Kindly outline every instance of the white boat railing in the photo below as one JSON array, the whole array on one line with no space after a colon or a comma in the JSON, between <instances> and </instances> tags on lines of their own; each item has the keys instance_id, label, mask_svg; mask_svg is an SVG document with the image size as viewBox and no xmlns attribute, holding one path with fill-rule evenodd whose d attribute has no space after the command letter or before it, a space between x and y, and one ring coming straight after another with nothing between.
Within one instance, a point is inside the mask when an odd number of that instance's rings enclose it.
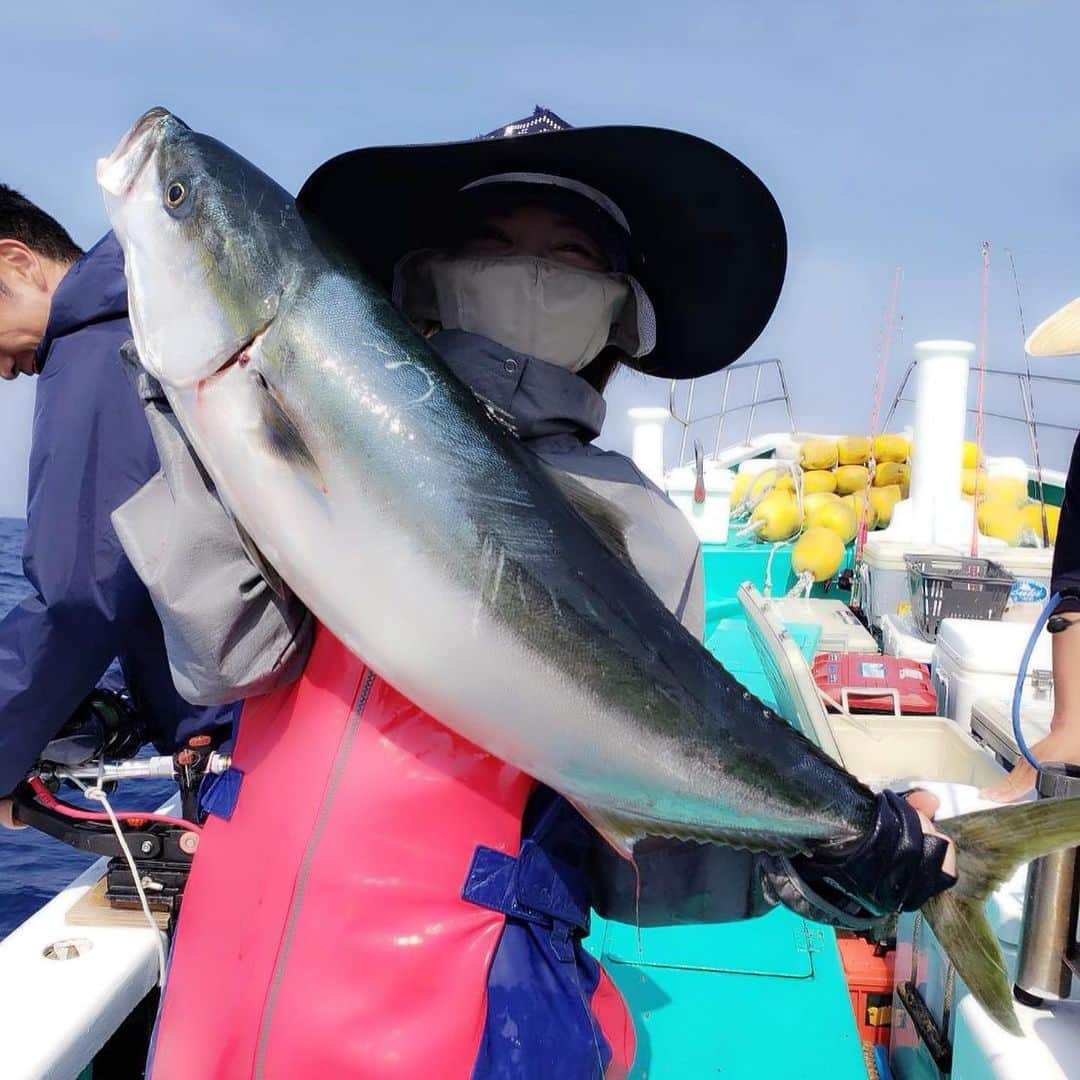
<instances>
[{"instance_id":1,"label":"white boat railing","mask_svg":"<svg viewBox=\"0 0 1080 1080\"><path fill-rule=\"evenodd\" d=\"M158 981L158 963L154 935L148 926L88 925L73 925L67 921L70 910L83 899L106 870L106 860L102 858L0 942L0 1029L4 1034L0 1055L0 1074L7 1080L75 1080Z\"/></svg>"},{"instance_id":2,"label":"white boat railing","mask_svg":"<svg viewBox=\"0 0 1080 1080\"><path fill-rule=\"evenodd\" d=\"M1041 459L1039 435L1042 430L1076 434L1077 423L1063 424L1036 417L1036 412L1033 388L1049 388L1056 391L1065 387L1080 391L1080 380L1063 377L987 367L985 374L988 388L1014 382L1021 403L1017 412L1005 412L983 406L982 412L983 418L992 418L1024 426L1027 430L1031 460L1037 462ZM905 370L881 430L888 430L898 407L902 404L915 404L915 398L905 393L917 363L911 361ZM968 415L976 415L979 409L970 405L967 409ZM970 370L972 376L978 376L979 368L972 366ZM1080 405L1080 393L1073 400ZM973 379L970 386L976 385Z\"/></svg>"},{"instance_id":3,"label":"white boat railing","mask_svg":"<svg viewBox=\"0 0 1080 1080\"><path fill-rule=\"evenodd\" d=\"M678 462L680 466L687 462L687 443L691 427L716 422L713 456L718 456L721 449L726 419L735 413L748 412L744 441L749 444L753 434L754 425L759 409L767 406L782 404L786 412L788 430L794 434L795 428L788 388L781 361L777 357L729 366L716 375L722 379L719 409L695 416L695 395L697 378L686 381L672 380L669 392L669 413L682 428ZM742 375L753 374L753 387L749 400L731 404L732 383L735 379L745 385ZM770 378L763 392L761 383L766 376ZM680 405L680 390L685 394L685 401ZM778 389L770 388L774 378Z\"/></svg>"},{"instance_id":4,"label":"white boat railing","mask_svg":"<svg viewBox=\"0 0 1080 1080\"><path fill-rule=\"evenodd\" d=\"M94 1058L159 981L158 933L138 919L126 926L106 912L85 911L76 919L73 914L107 871L108 859L100 858L0 942L0 1076L5 1080L74 1080L83 1077ZM181 805L177 794L156 812L178 817Z\"/></svg>"}]
</instances>

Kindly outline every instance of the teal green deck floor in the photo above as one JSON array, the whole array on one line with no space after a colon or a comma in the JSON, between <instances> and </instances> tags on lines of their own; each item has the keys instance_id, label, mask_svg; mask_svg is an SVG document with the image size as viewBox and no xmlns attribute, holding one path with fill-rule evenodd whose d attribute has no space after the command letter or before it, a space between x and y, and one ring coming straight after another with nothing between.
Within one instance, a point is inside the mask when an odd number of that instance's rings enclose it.
<instances>
[{"instance_id":1,"label":"teal green deck floor","mask_svg":"<svg viewBox=\"0 0 1080 1080\"><path fill-rule=\"evenodd\" d=\"M640 929L594 916L592 932L585 945L603 963L629 1004L638 1037L632 1080L784 1080L865 1080L867 1073L833 932L779 907L762 918L734 923ZM706 562L706 597L711 616L706 638L710 649L753 693L772 704L770 688L753 649L735 594L742 580L763 584L762 546L715 549ZM786 591L790 576L790 548L778 551L772 564L775 593ZM817 627L788 627L806 655L812 657L817 638Z\"/></svg>"}]
</instances>

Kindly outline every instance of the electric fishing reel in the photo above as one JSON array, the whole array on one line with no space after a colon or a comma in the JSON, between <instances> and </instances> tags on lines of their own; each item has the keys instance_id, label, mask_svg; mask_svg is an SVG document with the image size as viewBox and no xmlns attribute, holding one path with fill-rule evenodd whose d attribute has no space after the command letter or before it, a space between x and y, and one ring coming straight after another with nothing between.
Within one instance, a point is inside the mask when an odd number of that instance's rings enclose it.
<instances>
[{"instance_id":1,"label":"electric fishing reel","mask_svg":"<svg viewBox=\"0 0 1080 1080\"><path fill-rule=\"evenodd\" d=\"M223 772L229 765L229 755L216 752L210 735L193 736L185 747L171 755L134 757L145 740L145 727L125 696L100 688L92 693L66 722L13 793L13 815L15 819L81 851L109 858L105 897L114 908L140 909L139 883L150 909L168 913L170 931L177 915L200 832L198 792L205 775ZM182 816L111 810L103 799L100 810L77 806L58 796L63 789L80 790L94 798L97 792L109 793L119 781L134 779L174 780L179 787ZM133 877L128 858L130 854L137 875Z\"/></svg>"}]
</instances>

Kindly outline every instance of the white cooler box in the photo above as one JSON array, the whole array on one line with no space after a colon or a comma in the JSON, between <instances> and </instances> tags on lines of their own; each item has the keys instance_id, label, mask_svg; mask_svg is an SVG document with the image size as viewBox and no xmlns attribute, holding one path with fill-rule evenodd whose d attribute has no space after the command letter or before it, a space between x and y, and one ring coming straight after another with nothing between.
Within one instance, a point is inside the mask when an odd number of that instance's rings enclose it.
<instances>
[{"instance_id":1,"label":"white cooler box","mask_svg":"<svg viewBox=\"0 0 1080 1080\"><path fill-rule=\"evenodd\" d=\"M923 781L940 781L970 785L979 788L994 785L1005 775L993 757L966 732L942 717L903 716L860 716L854 719L830 713L829 721L844 767L874 790L881 790L886 787L901 788Z\"/></svg>"},{"instance_id":2,"label":"white cooler box","mask_svg":"<svg viewBox=\"0 0 1080 1080\"><path fill-rule=\"evenodd\" d=\"M817 653L838 652L879 654L879 649L873 637L845 604L836 600L791 597L769 601L783 623L788 624L815 625L820 627L820 636L816 649Z\"/></svg>"},{"instance_id":3,"label":"white cooler box","mask_svg":"<svg viewBox=\"0 0 1080 1080\"><path fill-rule=\"evenodd\" d=\"M933 642L927 642L917 632L912 615L908 614L887 614L882 616L880 626L882 635L883 651L886 655L912 660L930 665L935 646Z\"/></svg>"},{"instance_id":4,"label":"white cooler box","mask_svg":"<svg viewBox=\"0 0 1080 1080\"><path fill-rule=\"evenodd\" d=\"M972 708L976 700L987 698L1011 701L1017 675L1032 628L1030 624L975 620L947 619L941 623L932 662L932 674L938 693L940 711L966 730L970 730ZM1026 702L1048 701L1052 695L1051 664L1051 635L1043 630L1029 662L1022 700Z\"/></svg>"},{"instance_id":5,"label":"white cooler box","mask_svg":"<svg viewBox=\"0 0 1080 1080\"><path fill-rule=\"evenodd\" d=\"M905 556L909 554L931 554L956 555L960 553L950 548L870 537L863 548L863 579L864 583L863 606L873 626L880 626L885 615L905 614L911 610L911 595Z\"/></svg>"},{"instance_id":6,"label":"white cooler box","mask_svg":"<svg viewBox=\"0 0 1080 1080\"><path fill-rule=\"evenodd\" d=\"M1042 612L1050 595L1050 589L1053 548L1007 548L1003 550L987 551L986 556L1011 573L1015 578L1003 617L1005 621L1033 623Z\"/></svg>"},{"instance_id":7,"label":"white cooler box","mask_svg":"<svg viewBox=\"0 0 1080 1080\"><path fill-rule=\"evenodd\" d=\"M1011 766L1020 758L1020 752L1013 733L1011 699L986 698L975 701L971 715L971 731L973 736L993 751L995 755ZM1042 700L1021 704L1021 723L1022 733L1029 747L1049 733L1053 710L1053 701Z\"/></svg>"}]
</instances>

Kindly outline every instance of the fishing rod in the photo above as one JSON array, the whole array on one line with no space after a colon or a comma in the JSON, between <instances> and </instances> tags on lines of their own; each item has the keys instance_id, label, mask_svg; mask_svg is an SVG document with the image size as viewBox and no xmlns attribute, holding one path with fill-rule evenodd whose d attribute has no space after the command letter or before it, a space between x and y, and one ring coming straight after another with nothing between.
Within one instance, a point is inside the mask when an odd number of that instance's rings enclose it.
<instances>
[{"instance_id":1,"label":"fishing rod","mask_svg":"<svg viewBox=\"0 0 1080 1080\"><path fill-rule=\"evenodd\" d=\"M984 407L984 392L986 365L990 260L990 245L988 241L983 241L981 247L982 267L980 293L980 329L978 351L978 375L975 444L976 448L975 473L973 499L970 553L972 558L978 557L979 541L978 508L980 496L980 462L982 455L982 438Z\"/></svg>"},{"instance_id":2,"label":"fishing rod","mask_svg":"<svg viewBox=\"0 0 1080 1080\"><path fill-rule=\"evenodd\" d=\"M1036 472L1036 480L1039 496L1043 541L1044 546L1049 547L1050 543L1039 438L1034 406L1034 398L1031 388L1031 378L1030 357L1025 346L1023 350L1025 361L1025 408L1029 422L1029 429ZM1017 302L1019 320L1022 336L1022 341L1026 346L1027 334L1020 285L1012 251L1007 248L1006 253L1009 259Z\"/></svg>"},{"instance_id":3,"label":"fishing rod","mask_svg":"<svg viewBox=\"0 0 1080 1080\"><path fill-rule=\"evenodd\" d=\"M885 320L879 340L871 428L871 449L875 438L879 433L880 409L884 387L885 375L888 365L894 333L898 300L903 274L902 266L895 269ZM862 557L868 531L869 491L873 480L872 473L868 470L861 507L856 538L852 576L852 587L851 606L857 609L861 607ZM902 327L903 317L901 313L900 320Z\"/></svg>"}]
</instances>

